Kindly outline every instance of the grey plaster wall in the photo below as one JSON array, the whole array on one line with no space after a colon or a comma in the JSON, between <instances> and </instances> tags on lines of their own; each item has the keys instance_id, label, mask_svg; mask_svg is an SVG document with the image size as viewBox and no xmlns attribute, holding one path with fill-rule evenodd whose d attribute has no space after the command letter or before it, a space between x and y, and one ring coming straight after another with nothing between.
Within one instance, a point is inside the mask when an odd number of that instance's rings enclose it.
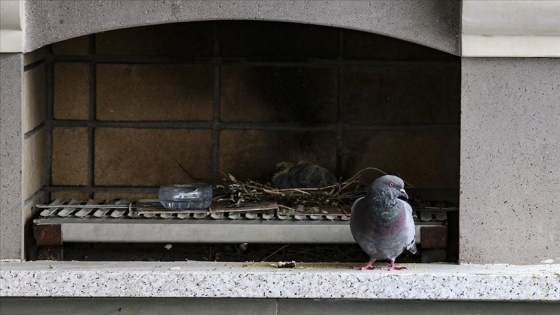
<instances>
[{"instance_id":1,"label":"grey plaster wall","mask_svg":"<svg viewBox=\"0 0 560 315\"><path fill-rule=\"evenodd\" d=\"M22 77L23 71L23 54L0 54L0 259L23 259L22 220L22 144L23 138L21 132Z\"/></svg>"},{"instance_id":2,"label":"grey plaster wall","mask_svg":"<svg viewBox=\"0 0 560 315\"><path fill-rule=\"evenodd\" d=\"M461 0L416 0L404 1L384 0L362 1L201 1L178 0L172 1L139 0L125 1L118 0L104 1L92 1L71 0L67 1L25 1L26 41L24 51L28 52L51 43L87 34L116 29L143 25L206 20L263 20L297 22L340 27L368 31L398 38L421 44L458 55L460 51L460 14Z\"/></svg>"},{"instance_id":3,"label":"grey plaster wall","mask_svg":"<svg viewBox=\"0 0 560 315\"><path fill-rule=\"evenodd\" d=\"M461 174L460 229L460 258L462 262L532 264L551 259L560 264L560 222L558 198L560 194L560 59L535 58L531 59L515 58L463 58L462 68Z\"/></svg>"}]
</instances>

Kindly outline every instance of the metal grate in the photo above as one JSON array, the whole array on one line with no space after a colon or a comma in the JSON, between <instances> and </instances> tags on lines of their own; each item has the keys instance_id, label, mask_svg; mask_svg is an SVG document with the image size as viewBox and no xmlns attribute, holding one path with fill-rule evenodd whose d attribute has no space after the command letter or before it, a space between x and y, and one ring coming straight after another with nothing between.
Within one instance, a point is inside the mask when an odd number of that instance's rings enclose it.
<instances>
[{"instance_id":1,"label":"metal grate","mask_svg":"<svg viewBox=\"0 0 560 315\"><path fill-rule=\"evenodd\" d=\"M39 217L33 221L35 225L60 225L64 242L155 242L231 243L246 242L271 243L354 243L348 225L349 215L337 209L322 209L317 213L285 211L274 203L265 203L242 208L231 208L215 206L207 210L169 210L162 208L157 200L141 200L133 202L118 199L101 201L87 200L56 200L50 203L36 206L39 210ZM420 228L427 226L439 226L446 225L447 213L458 208L416 207L417 242L420 243Z\"/></svg>"},{"instance_id":2,"label":"metal grate","mask_svg":"<svg viewBox=\"0 0 560 315\"><path fill-rule=\"evenodd\" d=\"M85 201L73 200L63 200L57 199L49 204L37 205L36 209L41 209L39 216L43 219L70 218L93 219L176 219L182 220L189 219L209 219L220 220L225 219L236 220L240 219L251 220L317 220L346 221L350 218L348 214L342 212L342 210L325 208L315 214L308 211L287 211L273 203L262 203L257 205L237 208L213 207L207 210L169 210L160 206L158 200L141 200L134 202L120 199L99 201L89 200ZM447 207L415 207L415 218L420 222L446 222L448 211L457 211L457 208Z\"/></svg>"}]
</instances>

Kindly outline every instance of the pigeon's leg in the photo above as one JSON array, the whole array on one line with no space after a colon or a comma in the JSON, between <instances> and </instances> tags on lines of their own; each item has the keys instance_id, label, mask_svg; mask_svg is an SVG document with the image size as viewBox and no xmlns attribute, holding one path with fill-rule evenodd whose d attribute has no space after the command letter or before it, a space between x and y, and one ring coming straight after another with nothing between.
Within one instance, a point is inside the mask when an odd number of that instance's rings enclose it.
<instances>
[{"instance_id":1,"label":"pigeon's leg","mask_svg":"<svg viewBox=\"0 0 560 315\"><path fill-rule=\"evenodd\" d=\"M374 268L373 263L377 260L373 259L369 259L371 260L366 263L367 264L362 265L358 265L353 268L356 270L362 270L375 269L375 266Z\"/></svg>"},{"instance_id":2,"label":"pigeon's leg","mask_svg":"<svg viewBox=\"0 0 560 315\"><path fill-rule=\"evenodd\" d=\"M394 260L391 260L390 263L390 265L387 270L389 271L394 270L399 270L408 269L405 267L399 267L395 266Z\"/></svg>"}]
</instances>

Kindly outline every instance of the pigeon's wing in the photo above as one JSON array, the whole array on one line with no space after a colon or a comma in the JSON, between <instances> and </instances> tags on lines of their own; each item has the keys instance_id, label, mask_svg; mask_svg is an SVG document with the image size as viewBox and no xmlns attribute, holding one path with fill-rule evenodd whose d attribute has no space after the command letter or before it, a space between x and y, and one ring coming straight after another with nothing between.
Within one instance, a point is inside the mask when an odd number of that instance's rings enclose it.
<instances>
[{"instance_id":1,"label":"pigeon's wing","mask_svg":"<svg viewBox=\"0 0 560 315\"><path fill-rule=\"evenodd\" d=\"M363 212L364 202L364 196L356 200L353 204L351 208L350 226L353 237L357 242L359 242L357 238L361 233L364 228L364 221L362 218L364 211Z\"/></svg>"},{"instance_id":2,"label":"pigeon's wing","mask_svg":"<svg viewBox=\"0 0 560 315\"><path fill-rule=\"evenodd\" d=\"M407 244L405 248L412 253L415 254L417 253L415 238L415 233L416 231L413 217L412 216L412 208L407 202L400 199L396 199L401 203L401 206L405 208L406 212L405 232L406 234Z\"/></svg>"},{"instance_id":3,"label":"pigeon's wing","mask_svg":"<svg viewBox=\"0 0 560 315\"><path fill-rule=\"evenodd\" d=\"M320 187L321 177L320 171L318 166L310 162L304 162L299 164L294 167L294 176L296 180L298 185L295 187L311 188L315 188Z\"/></svg>"}]
</instances>

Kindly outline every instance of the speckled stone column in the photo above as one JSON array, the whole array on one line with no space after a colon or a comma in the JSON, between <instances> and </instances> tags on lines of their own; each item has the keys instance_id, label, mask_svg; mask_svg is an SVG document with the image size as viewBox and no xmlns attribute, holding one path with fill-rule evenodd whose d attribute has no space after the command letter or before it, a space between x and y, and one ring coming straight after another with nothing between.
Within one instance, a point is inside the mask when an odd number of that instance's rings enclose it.
<instances>
[{"instance_id":1,"label":"speckled stone column","mask_svg":"<svg viewBox=\"0 0 560 315\"><path fill-rule=\"evenodd\" d=\"M464 58L462 62L461 172L460 223L460 261L472 263L510 263L515 264L560 263L560 221L558 201L560 194L560 59L544 58Z\"/></svg>"},{"instance_id":2,"label":"speckled stone column","mask_svg":"<svg viewBox=\"0 0 560 315\"><path fill-rule=\"evenodd\" d=\"M14 54L0 54L0 259L23 259L22 194L22 147L23 139L21 131L23 54L16 53Z\"/></svg>"}]
</instances>

